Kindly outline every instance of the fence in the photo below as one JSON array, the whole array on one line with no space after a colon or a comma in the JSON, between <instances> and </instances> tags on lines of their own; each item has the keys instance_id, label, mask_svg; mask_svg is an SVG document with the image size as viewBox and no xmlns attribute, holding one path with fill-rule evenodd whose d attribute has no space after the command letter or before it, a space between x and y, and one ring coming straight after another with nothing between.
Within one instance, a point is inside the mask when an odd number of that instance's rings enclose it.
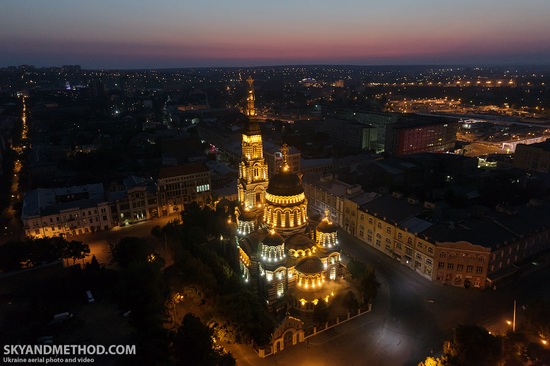
<instances>
[{"instance_id":1,"label":"fence","mask_svg":"<svg viewBox=\"0 0 550 366\"><path fill-rule=\"evenodd\" d=\"M267 357L283 350L285 347L298 344L298 343L303 342L309 338L339 325L371 311L372 304L368 304L356 310L349 312L345 315L341 315L322 324L304 329L297 329L293 328L286 330L278 339L272 339L271 343L263 347L261 347L253 343L252 345L257 354L262 358ZM284 339L291 333L292 338Z\"/></svg>"}]
</instances>

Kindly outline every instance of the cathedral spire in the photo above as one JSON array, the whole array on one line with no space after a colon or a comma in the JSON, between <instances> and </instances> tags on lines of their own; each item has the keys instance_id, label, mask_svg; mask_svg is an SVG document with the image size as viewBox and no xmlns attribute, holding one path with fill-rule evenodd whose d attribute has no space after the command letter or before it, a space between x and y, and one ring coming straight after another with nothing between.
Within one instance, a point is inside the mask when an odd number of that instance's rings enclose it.
<instances>
[{"instance_id":1,"label":"cathedral spire","mask_svg":"<svg viewBox=\"0 0 550 366\"><path fill-rule=\"evenodd\" d=\"M254 81L253 79L250 75L247 81L248 85L247 102L247 107L246 114L247 116L252 117L256 116L255 107L255 100Z\"/></svg>"},{"instance_id":2,"label":"cathedral spire","mask_svg":"<svg viewBox=\"0 0 550 366\"><path fill-rule=\"evenodd\" d=\"M280 150L282 154L282 158L281 171L284 172L288 172L290 169L288 162L288 156L289 148L287 144L285 144L287 143L283 144Z\"/></svg>"}]
</instances>

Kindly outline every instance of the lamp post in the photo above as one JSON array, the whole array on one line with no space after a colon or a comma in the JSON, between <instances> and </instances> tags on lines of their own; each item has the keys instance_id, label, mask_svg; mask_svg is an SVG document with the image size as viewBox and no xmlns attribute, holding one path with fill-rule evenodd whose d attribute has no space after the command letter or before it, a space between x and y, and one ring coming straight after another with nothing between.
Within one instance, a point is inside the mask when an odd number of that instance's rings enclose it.
<instances>
[{"instance_id":1,"label":"lamp post","mask_svg":"<svg viewBox=\"0 0 550 366\"><path fill-rule=\"evenodd\" d=\"M175 293L172 297L173 313L173 322L176 323L177 317L176 305L181 302L184 298L184 296L179 293Z\"/></svg>"},{"instance_id":2,"label":"lamp post","mask_svg":"<svg viewBox=\"0 0 550 366\"><path fill-rule=\"evenodd\" d=\"M516 322L516 300L514 300L513 317L512 328L513 332L515 332Z\"/></svg>"}]
</instances>

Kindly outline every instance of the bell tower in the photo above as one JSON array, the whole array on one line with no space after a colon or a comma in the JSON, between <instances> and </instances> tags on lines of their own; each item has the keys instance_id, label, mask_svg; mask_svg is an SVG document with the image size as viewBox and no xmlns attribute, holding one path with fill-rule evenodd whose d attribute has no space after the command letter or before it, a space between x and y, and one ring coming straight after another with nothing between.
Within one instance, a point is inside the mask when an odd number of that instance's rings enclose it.
<instances>
[{"instance_id":1,"label":"bell tower","mask_svg":"<svg viewBox=\"0 0 550 366\"><path fill-rule=\"evenodd\" d=\"M238 201L246 211L261 208L265 200L265 194L268 184L268 167L263 155L263 145L260 126L254 118L255 114L254 103L255 98L253 84L253 80L250 76L247 81L249 85L247 99L247 114L249 119L245 126L242 136L242 156L239 168L238 193Z\"/></svg>"}]
</instances>

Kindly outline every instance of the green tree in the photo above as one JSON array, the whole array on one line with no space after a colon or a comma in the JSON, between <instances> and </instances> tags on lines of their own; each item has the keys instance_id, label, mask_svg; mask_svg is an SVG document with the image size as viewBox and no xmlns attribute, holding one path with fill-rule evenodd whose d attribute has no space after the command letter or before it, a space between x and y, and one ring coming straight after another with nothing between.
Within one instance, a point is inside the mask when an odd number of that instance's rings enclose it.
<instances>
[{"instance_id":1,"label":"green tree","mask_svg":"<svg viewBox=\"0 0 550 366\"><path fill-rule=\"evenodd\" d=\"M90 253L90 249L88 245L82 242L72 240L74 241L69 242L67 246L67 251L69 254L69 258L73 258L73 263L74 265L77 259L78 259L82 260L87 257Z\"/></svg>"},{"instance_id":2,"label":"green tree","mask_svg":"<svg viewBox=\"0 0 550 366\"><path fill-rule=\"evenodd\" d=\"M350 260L346 267L353 279L360 279L365 273L367 269L366 265L362 262L355 259L351 259L353 260Z\"/></svg>"},{"instance_id":3,"label":"green tree","mask_svg":"<svg viewBox=\"0 0 550 366\"><path fill-rule=\"evenodd\" d=\"M117 294L120 307L125 311L130 310L130 324L133 325L141 336L148 337L162 332L163 318L167 311L165 307L166 299L168 295L168 289L163 277L161 267L156 264L142 261L138 261L130 263L129 266L121 271L119 280L117 286Z\"/></svg>"},{"instance_id":4,"label":"green tree","mask_svg":"<svg viewBox=\"0 0 550 366\"><path fill-rule=\"evenodd\" d=\"M544 300L540 300L533 303L528 306L525 311L526 323L526 327L528 331L537 336L539 336L545 339L550 339L550 300L546 299Z\"/></svg>"},{"instance_id":5,"label":"green tree","mask_svg":"<svg viewBox=\"0 0 550 366\"><path fill-rule=\"evenodd\" d=\"M369 268L361 279L359 285L359 289L363 297L363 303L369 303L373 301L377 296L380 285L376 278L375 271L373 268Z\"/></svg>"},{"instance_id":6,"label":"green tree","mask_svg":"<svg viewBox=\"0 0 550 366\"><path fill-rule=\"evenodd\" d=\"M496 365L502 360L502 338L490 334L486 329L476 325L461 325L455 328L453 341L449 342L446 352L449 356L450 360L460 366L476 365L483 366L489 366Z\"/></svg>"},{"instance_id":7,"label":"green tree","mask_svg":"<svg viewBox=\"0 0 550 366\"><path fill-rule=\"evenodd\" d=\"M65 240L58 238L40 238L38 239L34 239L30 241L29 246L30 251L29 256L30 262L34 265L38 265L42 263L47 263L52 262L58 260L62 257L62 248L68 244Z\"/></svg>"},{"instance_id":8,"label":"green tree","mask_svg":"<svg viewBox=\"0 0 550 366\"><path fill-rule=\"evenodd\" d=\"M226 354L216 347L213 336L214 336L212 329L203 324L200 319L192 314L188 313L184 317L174 336L172 347L172 351L176 365L185 365L226 366L235 365L235 360L230 354Z\"/></svg>"},{"instance_id":9,"label":"green tree","mask_svg":"<svg viewBox=\"0 0 550 366\"><path fill-rule=\"evenodd\" d=\"M146 262L149 255L153 253L153 246L143 239L134 237L124 237L117 243L110 243L110 247L112 258L112 262L118 264L122 267L128 267L133 262Z\"/></svg>"},{"instance_id":10,"label":"green tree","mask_svg":"<svg viewBox=\"0 0 550 366\"><path fill-rule=\"evenodd\" d=\"M21 263L29 260L30 251L30 247L29 242L16 241L10 241L5 244L0 246L0 271L7 272L17 270L21 268Z\"/></svg>"},{"instance_id":11,"label":"green tree","mask_svg":"<svg viewBox=\"0 0 550 366\"><path fill-rule=\"evenodd\" d=\"M315 306L314 304L314 307L312 315L312 319L314 323L319 324L323 323L327 321L329 316L329 311L326 302L322 299L321 298Z\"/></svg>"},{"instance_id":12,"label":"green tree","mask_svg":"<svg viewBox=\"0 0 550 366\"><path fill-rule=\"evenodd\" d=\"M349 291L344 295L343 300L343 306L350 312L359 308L359 303L357 298L353 291Z\"/></svg>"},{"instance_id":13,"label":"green tree","mask_svg":"<svg viewBox=\"0 0 550 366\"><path fill-rule=\"evenodd\" d=\"M157 238L159 239L163 238L164 234L162 229L158 224L151 229L151 234Z\"/></svg>"}]
</instances>

